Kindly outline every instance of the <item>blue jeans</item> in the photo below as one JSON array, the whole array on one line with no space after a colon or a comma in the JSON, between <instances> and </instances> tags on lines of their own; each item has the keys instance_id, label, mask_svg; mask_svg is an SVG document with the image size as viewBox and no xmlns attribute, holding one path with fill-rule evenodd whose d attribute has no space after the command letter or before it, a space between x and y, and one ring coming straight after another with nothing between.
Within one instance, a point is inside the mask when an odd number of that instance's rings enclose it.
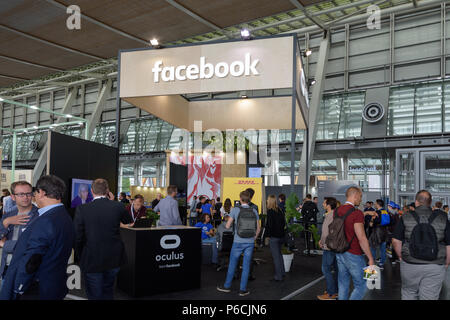
<instances>
[{"instance_id":1,"label":"blue jeans","mask_svg":"<svg viewBox=\"0 0 450 320\"><path fill-rule=\"evenodd\" d=\"M379 247L380 251L380 265L384 265L386 260L386 242L382 242ZM378 248L372 248L371 246L371 250L372 254L374 260L376 260L376 249Z\"/></svg>"},{"instance_id":2,"label":"blue jeans","mask_svg":"<svg viewBox=\"0 0 450 320\"><path fill-rule=\"evenodd\" d=\"M325 277L326 283L326 290L329 295L333 295L338 293L338 269L336 257L336 253L328 250L323 250L322 263L322 271ZM332 270L336 271L333 274Z\"/></svg>"},{"instance_id":3,"label":"blue jeans","mask_svg":"<svg viewBox=\"0 0 450 320\"><path fill-rule=\"evenodd\" d=\"M364 268L366 267L366 263L362 255L355 255L346 251L345 253L337 254L336 255L338 267L338 300L348 300L350 284L350 279L354 280L353 281L354 288L350 296L350 300L362 300L368 288L365 279L363 279L364 273Z\"/></svg>"},{"instance_id":4,"label":"blue jeans","mask_svg":"<svg viewBox=\"0 0 450 320\"><path fill-rule=\"evenodd\" d=\"M114 296L113 297L114 284L117 274L120 268L115 268L104 272L96 273L85 273L86 294L89 300L113 300Z\"/></svg>"},{"instance_id":5,"label":"blue jeans","mask_svg":"<svg viewBox=\"0 0 450 320\"><path fill-rule=\"evenodd\" d=\"M217 246L216 239L215 237L209 237L211 238L203 239L202 238L202 242L207 243L212 243L212 263L217 264L218 264L218 250Z\"/></svg>"},{"instance_id":6,"label":"blue jeans","mask_svg":"<svg viewBox=\"0 0 450 320\"><path fill-rule=\"evenodd\" d=\"M250 243L240 243L234 242L230 254L230 258L227 274L226 280L224 286L226 288L231 288L231 286L235 271L242 253L244 254L241 278L240 285L240 290L244 292L247 288L247 285L250 269L254 247L254 242Z\"/></svg>"}]
</instances>

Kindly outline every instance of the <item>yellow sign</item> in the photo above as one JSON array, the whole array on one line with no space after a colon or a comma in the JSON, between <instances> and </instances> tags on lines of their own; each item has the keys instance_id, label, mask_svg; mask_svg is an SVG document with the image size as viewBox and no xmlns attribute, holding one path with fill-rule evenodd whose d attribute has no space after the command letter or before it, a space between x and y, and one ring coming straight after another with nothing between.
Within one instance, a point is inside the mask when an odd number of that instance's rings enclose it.
<instances>
[{"instance_id":1,"label":"yellow sign","mask_svg":"<svg viewBox=\"0 0 450 320\"><path fill-rule=\"evenodd\" d=\"M240 200L239 193L251 187L255 192L252 201L254 204L258 205L260 214L262 210L262 186L263 188L262 178L250 178L244 177L240 178L232 177L225 177L223 187L223 197L222 201L224 201L229 197L233 206L235 200Z\"/></svg>"}]
</instances>

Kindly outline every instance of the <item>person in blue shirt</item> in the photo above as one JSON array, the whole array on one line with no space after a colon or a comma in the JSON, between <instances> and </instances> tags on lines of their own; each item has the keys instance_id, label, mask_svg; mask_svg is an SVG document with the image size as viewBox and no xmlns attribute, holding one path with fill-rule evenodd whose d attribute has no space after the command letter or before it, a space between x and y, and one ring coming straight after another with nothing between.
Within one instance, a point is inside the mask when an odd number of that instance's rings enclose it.
<instances>
[{"instance_id":1,"label":"person in blue shirt","mask_svg":"<svg viewBox=\"0 0 450 320\"><path fill-rule=\"evenodd\" d=\"M201 218L201 222L199 222L194 226L200 228L201 228L202 232L201 237L202 235L202 242L205 243L212 243L212 263L214 264L218 264L218 253L215 234L214 229L211 223L210 222L211 219L209 214L205 213L204 213Z\"/></svg>"},{"instance_id":2,"label":"person in blue shirt","mask_svg":"<svg viewBox=\"0 0 450 320\"><path fill-rule=\"evenodd\" d=\"M201 210L202 208L202 213L205 214L205 213L211 215L211 208L212 206L209 199L202 205Z\"/></svg>"}]
</instances>

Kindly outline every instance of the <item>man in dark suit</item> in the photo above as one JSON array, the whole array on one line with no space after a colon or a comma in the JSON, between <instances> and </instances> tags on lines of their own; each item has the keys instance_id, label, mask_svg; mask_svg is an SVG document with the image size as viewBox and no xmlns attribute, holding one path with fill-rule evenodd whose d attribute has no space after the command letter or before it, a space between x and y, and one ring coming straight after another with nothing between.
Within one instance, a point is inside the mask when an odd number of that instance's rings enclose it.
<instances>
[{"instance_id":1,"label":"man in dark suit","mask_svg":"<svg viewBox=\"0 0 450 320\"><path fill-rule=\"evenodd\" d=\"M36 185L35 196L39 209L39 217L32 220L17 242L11 263L6 273L0 294L0 299L5 300L24 299L63 300L68 291L66 283L67 279L67 269L68 261L72 251L74 240L74 229L70 216L61 202L66 189L65 184L60 178L52 175L40 177Z\"/></svg>"},{"instance_id":2,"label":"man in dark suit","mask_svg":"<svg viewBox=\"0 0 450 320\"><path fill-rule=\"evenodd\" d=\"M104 179L96 179L92 184L91 189L95 199L91 202L77 207L74 220L76 231L76 238L75 255L76 261L80 260L80 267L85 279L87 297L91 300L113 300L114 281L121 266L126 263L126 256L123 243L120 234L120 229L121 223L127 224L131 222L130 217L125 208L120 202L112 201L107 198L109 191L108 182Z\"/></svg>"}]
</instances>

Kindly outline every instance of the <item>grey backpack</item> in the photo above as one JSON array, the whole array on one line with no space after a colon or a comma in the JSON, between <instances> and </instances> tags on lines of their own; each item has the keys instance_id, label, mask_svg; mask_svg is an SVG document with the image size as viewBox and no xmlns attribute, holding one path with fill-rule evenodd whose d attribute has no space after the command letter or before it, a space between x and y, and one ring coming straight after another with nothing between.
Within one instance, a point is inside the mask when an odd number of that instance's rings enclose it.
<instances>
[{"instance_id":1,"label":"grey backpack","mask_svg":"<svg viewBox=\"0 0 450 320\"><path fill-rule=\"evenodd\" d=\"M247 207L240 207L240 211L237 220L237 228L236 228L238 236L242 238L251 238L256 236L257 226L257 218L254 212L253 208Z\"/></svg>"}]
</instances>

